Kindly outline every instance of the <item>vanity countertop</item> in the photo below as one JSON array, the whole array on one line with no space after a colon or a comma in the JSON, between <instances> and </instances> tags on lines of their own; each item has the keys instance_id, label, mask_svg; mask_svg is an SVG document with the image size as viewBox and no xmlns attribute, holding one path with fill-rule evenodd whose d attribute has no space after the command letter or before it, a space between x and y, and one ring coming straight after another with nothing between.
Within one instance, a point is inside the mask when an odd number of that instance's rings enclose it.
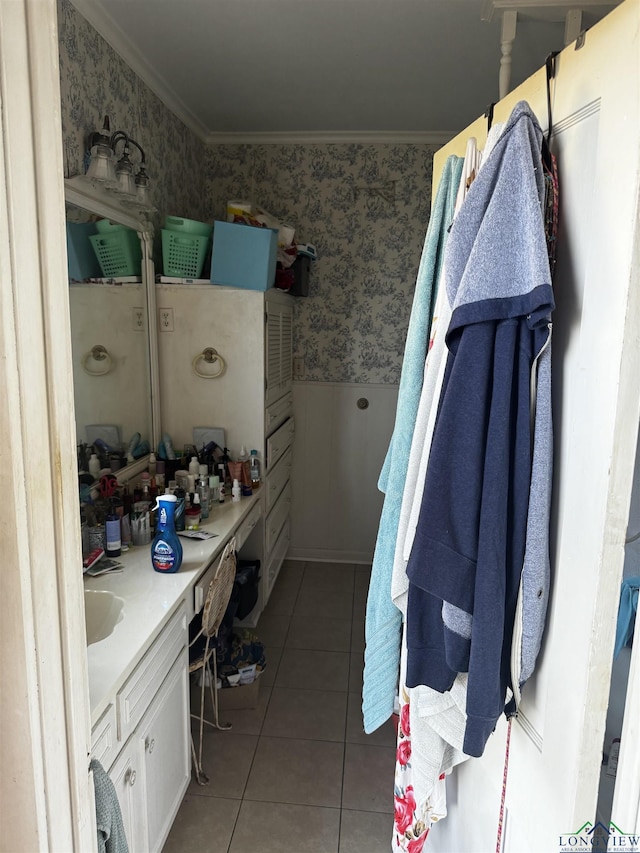
<instances>
[{"instance_id":1,"label":"vanity countertop","mask_svg":"<svg viewBox=\"0 0 640 853\"><path fill-rule=\"evenodd\" d=\"M217 534L216 538L205 540L180 539L183 545L183 559L180 570L173 574L163 575L154 571L150 556L150 546L132 548L117 559L124 564L124 571L92 578L85 575L84 583L85 589L110 591L124 600L122 617L108 638L87 647L89 687L92 727L96 723L182 600L188 599L188 608L192 608L192 590L197 580L219 554L226 543L261 497L259 492L249 498L244 498L238 503L227 501L224 505L215 507L201 529Z\"/></svg>"}]
</instances>

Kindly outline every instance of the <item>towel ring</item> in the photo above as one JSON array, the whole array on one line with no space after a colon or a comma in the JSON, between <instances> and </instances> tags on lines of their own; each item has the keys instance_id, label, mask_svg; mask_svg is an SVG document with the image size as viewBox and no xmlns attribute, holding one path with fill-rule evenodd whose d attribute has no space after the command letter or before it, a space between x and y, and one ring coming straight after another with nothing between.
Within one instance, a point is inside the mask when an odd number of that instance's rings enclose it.
<instances>
[{"instance_id":1,"label":"towel ring","mask_svg":"<svg viewBox=\"0 0 640 853\"><path fill-rule=\"evenodd\" d=\"M205 348L202 352L195 356L192 362L192 368L194 372L198 377L207 379L218 378L226 371L226 364L223 358L217 352L214 348ZM219 365L218 371L214 373L205 373L200 370L198 365L201 360L208 364L212 364L217 361Z\"/></svg>"},{"instance_id":2,"label":"towel ring","mask_svg":"<svg viewBox=\"0 0 640 853\"><path fill-rule=\"evenodd\" d=\"M90 352L86 353L82 361L82 367L90 376L100 376L108 374L114 367L113 361L111 356L105 347L101 345L95 345ZM93 369L89 367L90 360L100 363L104 362L104 369Z\"/></svg>"}]
</instances>

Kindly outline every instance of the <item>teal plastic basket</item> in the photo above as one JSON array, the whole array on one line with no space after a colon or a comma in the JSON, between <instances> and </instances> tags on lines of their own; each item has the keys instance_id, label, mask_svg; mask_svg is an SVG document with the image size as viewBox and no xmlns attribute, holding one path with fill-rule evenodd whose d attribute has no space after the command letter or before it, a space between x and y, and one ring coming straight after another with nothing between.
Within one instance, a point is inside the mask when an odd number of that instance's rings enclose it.
<instances>
[{"instance_id":1,"label":"teal plastic basket","mask_svg":"<svg viewBox=\"0 0 640 853\"><path fill-rule=\"evenodd\" d=\"M111 233L125 229L127 227L117 222L110 221L109 219L101 219L96 222L95 225L97 232L102 234L107 233Z\"/></svg>"},{"instance_id":2,"label":"teal plastic basket","mask_svg":"<svg viewBox=\"0 0 640 853\"><path fill-rule=\"evenodd\" d=\"M162 233L163 265L165 275L183 278L200 278L209 245L209 237L183 233L163 228Z\"/></svg>"},{"instance_id":3,"label":"teal plastic basket","mask_svg":"<svg viewBox=\"0 0 640 853\"><path fill-rule=\"evenodd\" d=\"M97 234L89 237L104 277L110 278L125 276L137 276L141 274L141 266L142 252L139 238L136 231L126 228L114 230L110 233Z\"/></svg>"},{"instance_id":4,"label":"teal plastic basket","mask_svg":"<svg viewBox=\"0 0 640 853\"><path fill-rule=\"evenodd\" d=\"M211 237L213 226L203 222L198 221L175 216L166 216L164 224L165 229L200 236Z\"/></svg>"}]
</instances>

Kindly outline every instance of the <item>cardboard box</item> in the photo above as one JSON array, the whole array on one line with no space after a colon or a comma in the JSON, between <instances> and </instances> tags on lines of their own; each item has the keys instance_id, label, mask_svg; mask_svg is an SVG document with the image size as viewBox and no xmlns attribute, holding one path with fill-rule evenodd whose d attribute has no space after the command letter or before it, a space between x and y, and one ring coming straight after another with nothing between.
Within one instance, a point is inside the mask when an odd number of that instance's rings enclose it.
<instances>
[{"instance_id":1,"label":"cardboard box","mask_svg":"<svg viewBox=\"0 0 640 853\"><path fill-rule=\"evenodd\" d=\"M265 291L274 286L277 257L277 246L278 234L277 230L220 221L215 221L214 226L210 281L214 284L253 290Z\"/></svg>"},{"instance_id":2,"label":"cardboard box","mask_svg":"<svg viewBox=\"0 0 640 853\"><path fill-rule=\"evenodd\" d=\"M221 688L218 692L219 711L228 710L252 709L257 707L259 694L259 686L260 678L247 685L240 685L235 687Z\"/></svg>"}]
</instances>

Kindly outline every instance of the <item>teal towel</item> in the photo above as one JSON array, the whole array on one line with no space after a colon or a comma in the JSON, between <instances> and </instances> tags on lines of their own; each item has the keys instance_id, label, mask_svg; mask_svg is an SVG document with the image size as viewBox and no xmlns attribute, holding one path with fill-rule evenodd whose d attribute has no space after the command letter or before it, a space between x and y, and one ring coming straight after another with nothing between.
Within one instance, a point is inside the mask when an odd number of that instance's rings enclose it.
<instances>
[{"instance_id":1,"label":"teal towel","mask_svg":"<svg viewBox=\"0 0 640 853\"><path fill-rule=\"evenodd\" d=\"M634 576L623 580L621 587L620 600L615 641L614 658L617 658L624 646L630 646L633 638L635 623L638 607L638 602L640 586L640 576Z\"/></svg>"},{"instance_id":2,"label":"teal towel","mask_svg":"<svg viewBox=\"0 0 640 853\"><path fill-rule=\"evenodd\" d=\"M384 723L393 712L399 672L401 629L401 614L392 601L390 590L398 526L409 456L421 390L432 316L432 307L442 264L449 227L453 221L455 201L463 166L463 159L451 155L446 161L430 217L418 273L407 337L399 389L394 430L377 486L385 495L373 561L367 605L365 633L366 641L362 708L365 732L370 733Z\"/></svg>"},{"instance_id":3,"label":"teal towel","mask_svg":"<svg viewBox=\"0 0 640 853\"><path fill-rule=\"evenodd\" d=\"M92 759L90 765L94 782L97 829L97 841L98 853L129 853L122 818L120 807L114 785L98 760Z\"/></svg>"}]
</instances>

